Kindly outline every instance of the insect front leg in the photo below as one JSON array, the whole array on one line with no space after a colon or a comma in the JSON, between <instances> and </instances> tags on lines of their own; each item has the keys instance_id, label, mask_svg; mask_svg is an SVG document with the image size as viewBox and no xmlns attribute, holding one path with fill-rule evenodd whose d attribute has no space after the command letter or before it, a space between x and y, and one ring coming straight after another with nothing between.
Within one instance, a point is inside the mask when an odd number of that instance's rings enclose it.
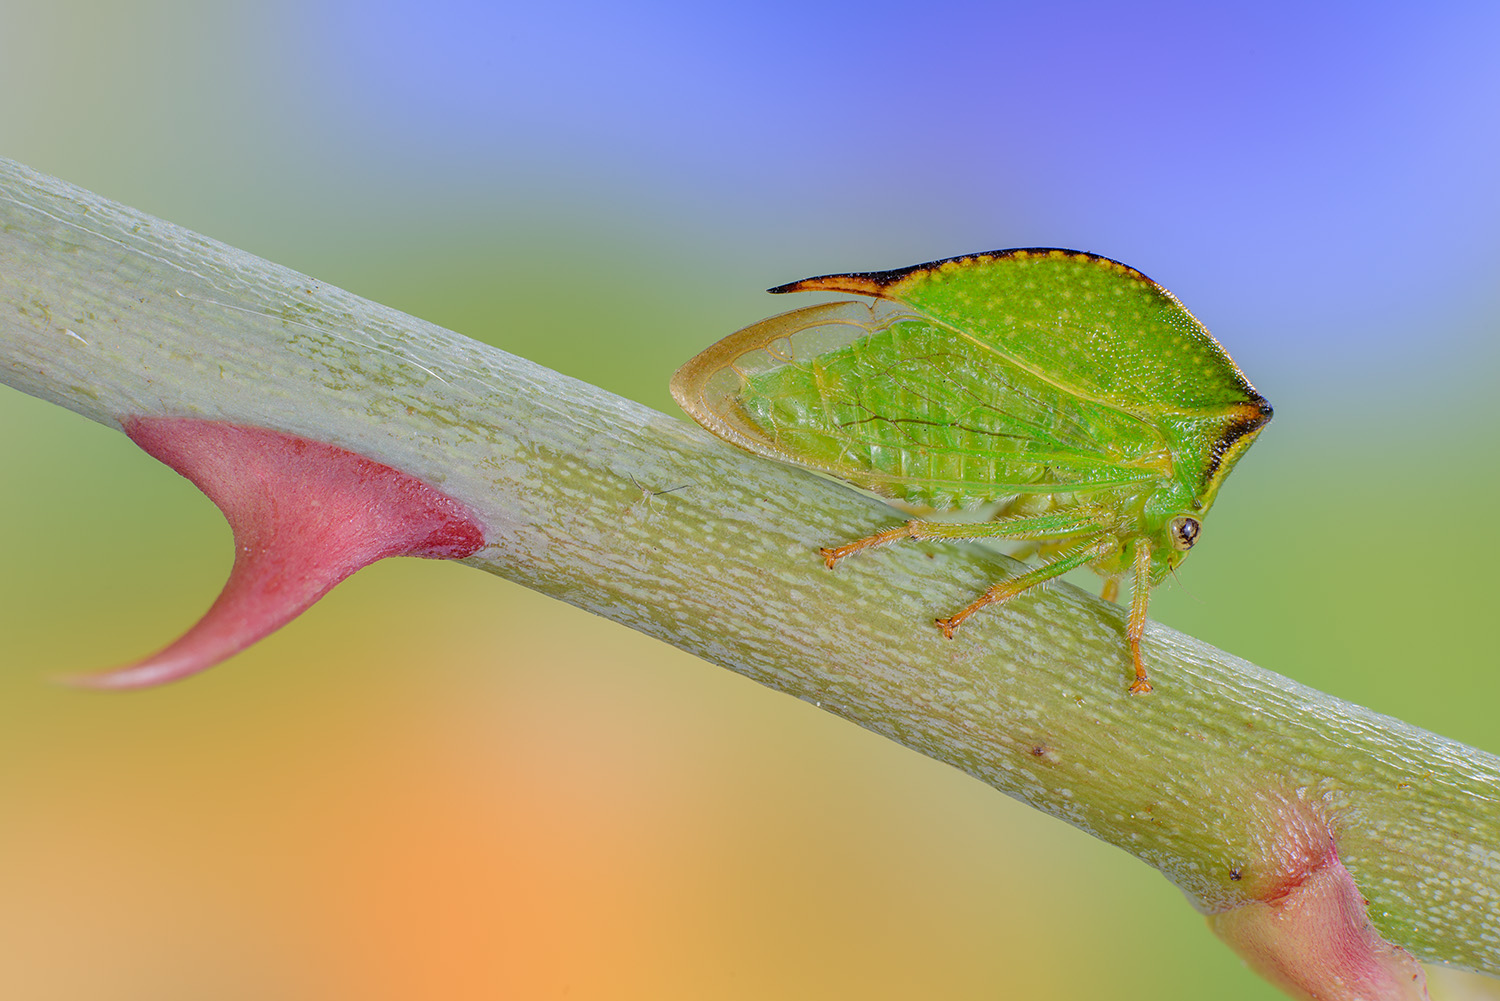
<instances>
[{"instance_id":1,"label":"insect front leg","mask_svg":"<svg viewBox=\"0 0 1500 1001\"><path fill-rule=\"evenodd\" d=\"M1136 541L1133 556L1132 600L1127 625L1127 640L1133 659L1135 678L1128 689L1133 694L1145 694L1153 690L1143 663L1140 647L1147 618L1147 608L1150 590L1151 547L1149 540L1143 538Z\"/></svg>"}]
</instances>

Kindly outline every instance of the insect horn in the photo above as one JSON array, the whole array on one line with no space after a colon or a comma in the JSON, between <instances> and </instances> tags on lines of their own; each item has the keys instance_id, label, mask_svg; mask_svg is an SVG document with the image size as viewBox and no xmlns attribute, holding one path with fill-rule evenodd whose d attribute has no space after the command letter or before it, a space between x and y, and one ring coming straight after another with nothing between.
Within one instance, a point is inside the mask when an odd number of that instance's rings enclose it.
<instances>
[{"instance_id":1,"label":"insect horn","mask_svg":"<svg viewBox=\"0 0 1500 1001\"><path fill-rule=\"evenodd\" d=\"M827 291L844 292L888 298L884 290L887 285L892 283L886 278L891 272L877 272L819 276L785 284L768 289L768 293L777 294L804 291Z\"/></svg>"}]
</instances>

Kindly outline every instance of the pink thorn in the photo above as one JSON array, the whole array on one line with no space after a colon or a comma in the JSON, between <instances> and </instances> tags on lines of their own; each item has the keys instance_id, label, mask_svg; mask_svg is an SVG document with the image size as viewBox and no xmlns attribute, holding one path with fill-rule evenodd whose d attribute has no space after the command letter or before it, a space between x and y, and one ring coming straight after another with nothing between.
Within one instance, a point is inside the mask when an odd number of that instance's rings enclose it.
<instances>
[{"instance_id":1,"label":"pink thorn","mask_svg":"<svg viewBox=\"0 0 1500 1001\"><path fill-rule=\"evenodd\" d=\"M483 532L475 516L463 504L411 476L338 447L273 431L199 419L136 417L123 421L126 434L147 452L195 483L223 511L233 531L236 548L235 562L221 594L200 621L174 643L151 657L120 669L70 680L85 686L106 689L139 688L181 679L214 665L282 627L359 568L393 555L457 560L483 547Z\"/></svg>"}]
</instances>

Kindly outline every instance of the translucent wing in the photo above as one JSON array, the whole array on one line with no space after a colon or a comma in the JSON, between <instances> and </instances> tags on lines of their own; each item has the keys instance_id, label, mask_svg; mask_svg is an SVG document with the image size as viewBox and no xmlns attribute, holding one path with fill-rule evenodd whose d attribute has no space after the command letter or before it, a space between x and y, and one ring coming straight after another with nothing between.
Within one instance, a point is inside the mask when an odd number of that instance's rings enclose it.
<instances>
[{"instance_id":1,"label":"translucent wing","mask_svg":"<svg viewBox=\"0 0 1500 1001\"><path fill-rule=\"evenodd\" d=\"M679 404L710 431L747 450L828 473L883 494L940 509L969 506L1022 493L1075 493L1154 480L1170 472L1171 460L1160 430L1119 408L1087 399L996 353L993 349L897 302L833 302L785 313L734 333L684 365L671 384Z\"/></svg>"}]
</instances>

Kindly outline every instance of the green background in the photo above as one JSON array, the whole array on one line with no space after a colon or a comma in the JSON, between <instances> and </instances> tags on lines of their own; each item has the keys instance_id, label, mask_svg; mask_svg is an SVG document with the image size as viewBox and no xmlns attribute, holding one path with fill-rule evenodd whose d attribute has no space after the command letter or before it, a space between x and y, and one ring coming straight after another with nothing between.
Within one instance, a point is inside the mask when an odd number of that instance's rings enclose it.
<instances>
[{"instance_id":1,"label":"green background","mask_svg":"<svg viewBox=\"0 0 1500 1001\"><path fill-rule=\"evenodd\" d=\"M1500 194L1500 17L1489 4L1450 4L1425 13L1365 5L985 5L529 6L463 4L100 4L0 4L0 152L50 174L672 413L666 382L679 363L725 333L789 306L761 289L816 273L877 269L1003 246L1068 245L1124 260L1171 288L1225 343L1278 415L1226 484L1194 556L1152 597L1153 618L1316 687L1494 753L1500 750L1500 673L1488 648L1500 538L1496 405ZM207 501L116 433L7 389L0 396L0 996L35 998L1273 998L1161 878L1135 860L894 744L602 620L461 567L403 559L365 570L279 634L198 679L141 694L82 693L50 683L54 675L128 662L166 643L208 606L231 562L229 533Z\"/></svg>"}]
</instances>

